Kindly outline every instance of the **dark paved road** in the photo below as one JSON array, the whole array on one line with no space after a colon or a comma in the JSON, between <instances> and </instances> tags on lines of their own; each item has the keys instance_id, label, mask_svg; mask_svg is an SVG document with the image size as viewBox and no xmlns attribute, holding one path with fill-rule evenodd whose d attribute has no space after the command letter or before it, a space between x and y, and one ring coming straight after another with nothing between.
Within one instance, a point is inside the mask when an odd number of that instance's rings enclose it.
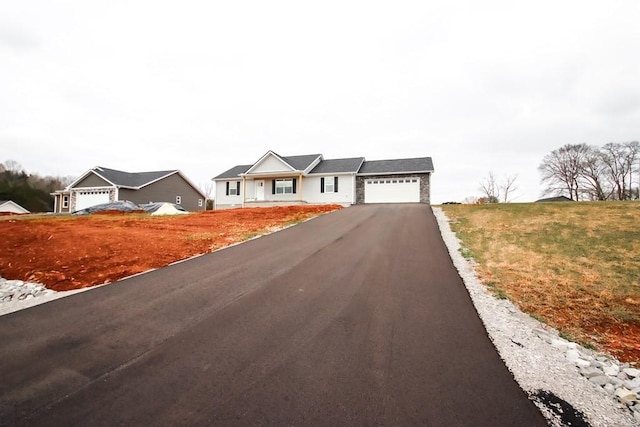
<instances>
[{"instance_id":1,"label":"dark paved road","mask_svg":"<svg viewBox=\"0 0 640 427\"><path fill-rule=\"evenodd\" d=\"M439 426L539 426L547 424L514 381L497 355L447 254L429 206L419 205L355 206L275 234L193 260L0 318L0 425L64 426L169 425L199 426L216 425Z\"/></svg>"}]
</instances>

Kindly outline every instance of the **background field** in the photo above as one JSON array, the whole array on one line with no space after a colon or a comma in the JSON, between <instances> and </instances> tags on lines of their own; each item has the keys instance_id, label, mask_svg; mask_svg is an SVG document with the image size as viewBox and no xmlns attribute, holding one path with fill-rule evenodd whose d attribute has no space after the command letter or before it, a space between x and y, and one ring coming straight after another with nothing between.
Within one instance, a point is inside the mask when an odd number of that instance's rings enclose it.
<instances>
[{"instance_id":1,"label":"background field","mask_svg":"<svg viewBox=\"0 0 640 427\"><path fill-rule=\"evenodd\" d=\"M525 311L542 321L559 329L563 335L586 346L605 350L623 361L640 361L640 202L582 202L578 203L549 203L470 205L447 205L441 207L451 220L451 226L463 243L463 256L474 258L478 264L476 268L481 280L497 297L509 299Z\"/></svg>"}]
</instances>

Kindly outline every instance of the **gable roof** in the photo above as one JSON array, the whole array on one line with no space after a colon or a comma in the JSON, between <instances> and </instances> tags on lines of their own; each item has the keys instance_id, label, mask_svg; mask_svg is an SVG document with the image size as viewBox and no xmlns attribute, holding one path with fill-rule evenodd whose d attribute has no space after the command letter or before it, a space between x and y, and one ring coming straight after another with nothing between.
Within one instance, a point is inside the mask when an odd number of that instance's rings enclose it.
<instances>
[{"instance_id":1,"label":"gable roof","mask_svg":"<svg viewBox=\"0 0 640 427\"><path fill-rule=\"evenodd\" d=\"M180 170L153 171L149 172L136 172L132 173L96 166L83 174L66 188L72 189L76 184L80 182L92 173L116 187L121 187L134 189L138 189L175 173L180 173ZM182 178L187 178L181 174Z\"/></svg>"},{"instance_id":2,"label":"gable roof","mask_svg":"<svg viewBox=\"0 0 640 427\"><path fill-rule=\"evenodd\" d=\"M224 172L213 178L213 180L219 179L234 178L239 178L240 174L243 174L249 170L253 165L238 165Z\"/></svg>"},{"instance_id":3,"label":"gable roof","mask_svg":"<svg viewBox=\"0 0 640 427\"><path fill-rule=\"evenodd\" d=\"M192 182L178 169L173 170L142 172L137 172L131 173L103 167L96 166L83 174L61 191L57 191L54 193L62 193L70 191L76 184L80 182L92 173L96 175L115 187L137 190L175 174L177 174L196 191L205 198L207 197L201 189Z\"/></svg>"},{"instance_id":4,"label":"gable roof","mask_svg":"<svg viewBox=\"0 0 640 427\"><path fill-rule=\"evenodd\" d=\"M538 202L571 202L575 201L565 196L561 195L561 196L550 197L537 200L535 201Z\"/></svg>"},{"instance_id":5,"label":"gable roof","mask_svg":"<svg viewBox=\"0 0 640 427\"><path fill-rule=\"evenodd\" d=\"M245 173L250 174L254 173L253 169L258 167L269 157L274 157L284 164L284 166L290 168L292 172L297 171L305 171L312 166L315 161L322 160L322 154L316 154L292 156L281 156L270 149L266 154L265 154L248 169Z\"/></svg>"},{"instance_id":6,"label":"gable roof","mask_svg":"<svg viewBox=\"0 0 640 427\"><path fill-rule=\"evenodd\" d=\"M358 157L356 158L334 159L323 160L311 170L310 174L339 173L346 173L350 172L357 173L364 161L364 157Z\"/></svg>"},{"instance_id":7,"label":"gable roof","mask_svg":"<svg viewBox=\"0 0 640 427\"><path fill-rule=\"evenodd\" d=\"M278 156L285 161L296 170L305 171L317 158L323 156L320 154L313 154L309 155L305 155L291 156L286 157Z\"/></svg>"},{"instance_id":8,"label":"gable roof","mask_svg":"<svg viewBox=\"0 0 640 427\"><path fill-rule=\"evenodd\" d=\"M251 170L268 156L274 156L296 171L304 171L313 165L315 161L320 160L308 174L348 173L355 173L359 175L390 174L421 173L430 173L434 172L432 157L412 158L387 160L367 161L362 157L324 160L321 154L315 154L283 157L272 151L268 152L252 165L238 165L216 176L211 180L234 179L239 179L246 174L251 174Z\"/></svg>"},{"instance_id":9,"label":"gable roof","mask_svg":"<svg viewBox=\"0 0 640 427\"><path fill-rule=\"evenodd\" d=\"M17 203L11 200L0 200L0 209L6 206L12 206L21 213L30 213L29 211ZM5 211L0 210L0 211L5 212Z\"/></svg>"},{"instance_id":10,"label":"gable roof","mask_svg":"<svg viewBox=\"0 0 640 427\"><path fill-rule=\"evenodd\" d=\"M167 176L178 172L178 170L155 171L147 172L138 172L132 173L106 168L97 166L91 170L101 177L119 187L140 188Z\"/></svg>"},{"instance_id":11,"label":"gable roof","mask_svg":"<svg viewBox=\"0 0 640 427\"><path fill-rule=\"evenodd\" d=\"M389 174L412 173L425 173L434 171L433 165L431 157L425 157L421 158L396 159L390 160L365 161L357 174L371 175L372 174Z\"/></svg>"}]
</instances>

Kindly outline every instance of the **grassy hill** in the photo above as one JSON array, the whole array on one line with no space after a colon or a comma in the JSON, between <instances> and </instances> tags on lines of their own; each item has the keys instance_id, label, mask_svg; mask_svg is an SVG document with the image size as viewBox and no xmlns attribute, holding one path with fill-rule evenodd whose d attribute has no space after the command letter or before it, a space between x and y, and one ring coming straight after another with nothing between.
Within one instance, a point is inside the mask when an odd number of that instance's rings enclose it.
<instances>
[{"instance_id":1,"label":"grassy hill","mask_svg":"<svg viewBox=\"0 0 640 427\"><path fill-rule=\"evenodd\" d=\"M476 270L483 283L498 297L510 299L524 311L544 322L559 329L566 337L589 347L604 350L624 361L640 361L640 202L581 202L577 203L548 203L469 205L447 205L442 208L451 221L451 226L463 243L463 255L474 258L478 264Z\"/></svg>"}]
</instances>

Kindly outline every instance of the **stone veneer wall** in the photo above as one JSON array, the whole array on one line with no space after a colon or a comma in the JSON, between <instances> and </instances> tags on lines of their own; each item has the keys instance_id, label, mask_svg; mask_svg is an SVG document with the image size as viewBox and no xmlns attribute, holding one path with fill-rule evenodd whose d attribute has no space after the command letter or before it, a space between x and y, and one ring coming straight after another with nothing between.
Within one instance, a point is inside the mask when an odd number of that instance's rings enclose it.
<instances>
[{"instance_id":1,"label":"stone veneer wall","mask_svg":"<svg viewBox=\"0 0 640 427\"><path fill-rule=\"evenodd\" d=\"M356 176L356 204L364 204L365 180L374 179L387 179L391 178L395 179L410 178L420 178L420 203L430 204L430 172L425 174L410 174L378 175Z\"/></svg>"}]
</instances>

